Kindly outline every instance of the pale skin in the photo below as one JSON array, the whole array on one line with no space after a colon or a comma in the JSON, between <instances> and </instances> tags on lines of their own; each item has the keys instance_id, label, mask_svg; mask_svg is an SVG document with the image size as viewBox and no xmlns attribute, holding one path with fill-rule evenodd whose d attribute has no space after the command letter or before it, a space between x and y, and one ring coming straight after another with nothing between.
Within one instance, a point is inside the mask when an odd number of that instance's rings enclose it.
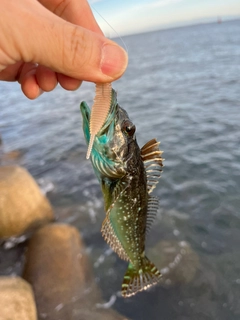
<instances>
[{"instance_id":1,"label":"pale skin","mask_svg":"<svg viewBox=\"0 0 240 320\"><path fill-rule=\"evenodd\" d=\"M18 81L24 94L30 99L35 99L43 92L48 92L54 89L58 82L65 90L75 90L81 85L82 81L89 81L97 83L111 82L121 77L127 66L127 54L122 48L112 41L104 37L103 33L98 25L86 0L0 0L1 15L0 22L0 80L7 81Z\"/></svg>"}]
</instances>

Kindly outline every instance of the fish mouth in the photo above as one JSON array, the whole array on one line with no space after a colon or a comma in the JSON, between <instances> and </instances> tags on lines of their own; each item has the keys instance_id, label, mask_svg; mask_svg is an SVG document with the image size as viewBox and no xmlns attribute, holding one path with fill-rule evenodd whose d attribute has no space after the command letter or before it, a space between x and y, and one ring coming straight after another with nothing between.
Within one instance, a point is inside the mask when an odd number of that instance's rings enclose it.
<instances>
[{"instance_id":1,"label":"fish mouth","mask_svg":"<svg viewBox=\"0 0 240 320\"><path fill-rule=\"evenodd\" d=\"M95 173L100 181L103 176L111 178L121 178L125 173L122 162L116 158L116 152L117 151L113 150L112 141L114 141L115 131L115 126L118 120L120 107L117 102L117 96L116 91L112 90L111 104L109 112L105 121L102 127L95 137L91 154L91 159ZM87 144L89 144L90 138L90 125L91 111L86 102L81 102L80 109L82 114L83 122L83 129L85 137Z\"/></svg>"}]
</instances>

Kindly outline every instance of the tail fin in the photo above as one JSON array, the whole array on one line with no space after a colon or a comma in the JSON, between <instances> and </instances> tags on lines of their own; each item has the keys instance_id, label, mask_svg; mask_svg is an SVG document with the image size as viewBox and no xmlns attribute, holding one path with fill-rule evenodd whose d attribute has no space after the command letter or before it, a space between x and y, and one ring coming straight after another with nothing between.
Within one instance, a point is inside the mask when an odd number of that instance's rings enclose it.
<instances>
[{"instance_id":1,"label":"tail fin","mask_svg":"<svg viewBox=\"0 0 240 320\"><path fill-rule=\"evenodd\" d=\"M145 257L143 261L143 265L141 269L137 270L134 267L130 262L126 273L123 280L122 287L122 296L125 297L129 297L136 294L136 293L140 291L145 290L155 284L159 281L162 275L153 263L149 261L147 257Z\"/></svg>"}]
</instances>

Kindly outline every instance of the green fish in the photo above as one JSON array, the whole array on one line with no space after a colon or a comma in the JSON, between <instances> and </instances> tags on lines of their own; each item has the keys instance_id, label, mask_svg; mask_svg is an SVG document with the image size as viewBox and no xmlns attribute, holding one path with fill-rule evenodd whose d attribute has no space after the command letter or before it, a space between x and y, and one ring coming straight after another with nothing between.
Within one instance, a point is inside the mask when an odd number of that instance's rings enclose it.
<instances>
[{"instance_id":1,"label":"green fish","mask_svg":"<svg viewBox=\"0 0 240 320\"><path fill-rule=\"evenodd\" d=\"M129 297L157 283L162 275L152 262L145 256L145 238L156 215L158 208L158 199L150 195L150 194L157 184L160 177L162 164L161 152L159 149L159 143L153 138L140 149L137 143L135 126L129 118L127 112L118 105L116 92L112 89L112 97L110 110L104 125L95 137L91 154L91 161L96 175L101 185L105 206L106 216L103 222L101 231L104 238L113 250L118 254L120 258L129 262L128 268L124 277L122 285L122 293L123 297ZM85 138L88 145L90 138L89 124L90 118L90 110L86 102L82 102L80 107L83 118L83 127Z\"/></svg>"}]
</instances>

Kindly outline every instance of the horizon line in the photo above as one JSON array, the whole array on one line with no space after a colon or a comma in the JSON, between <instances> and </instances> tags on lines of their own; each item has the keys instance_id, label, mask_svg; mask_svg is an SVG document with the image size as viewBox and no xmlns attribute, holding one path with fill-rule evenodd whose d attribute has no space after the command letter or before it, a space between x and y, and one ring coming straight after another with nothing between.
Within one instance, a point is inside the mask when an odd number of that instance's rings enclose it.
<instances>
[{"instance_id":1,"label":"horizon line","mask_svg":"<svg viewBox=\"0 0 240 320\"><path fill-rule=\"evenodd\" d=\"M164 25L157 27L159 28L154 28L149 30L123 34L120 34L117 36L110 37L106 36L110 39L118 39L122 37L126 37L136 35L146 34L148 33L162 31L176 29L188 27L193 26L203 25L212 24L218 24L218 22L217 18L221 18L221 24L240 20L240 15L235 15L231 17L226 17L218 16L210 18L208 19L212 21L204 21L204 17L202 21L190 21L180 22L173 25Z\"/></svg>"}]
</instances>

